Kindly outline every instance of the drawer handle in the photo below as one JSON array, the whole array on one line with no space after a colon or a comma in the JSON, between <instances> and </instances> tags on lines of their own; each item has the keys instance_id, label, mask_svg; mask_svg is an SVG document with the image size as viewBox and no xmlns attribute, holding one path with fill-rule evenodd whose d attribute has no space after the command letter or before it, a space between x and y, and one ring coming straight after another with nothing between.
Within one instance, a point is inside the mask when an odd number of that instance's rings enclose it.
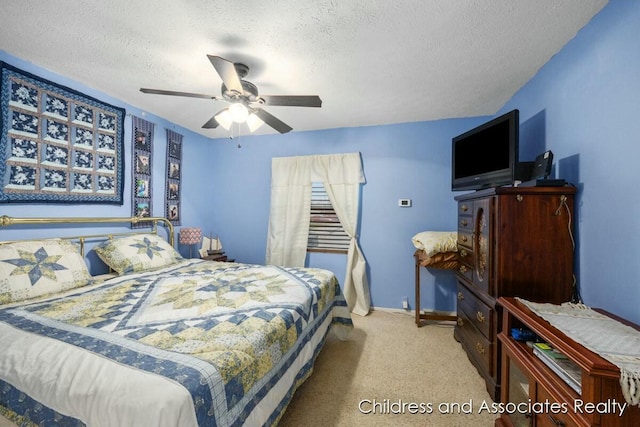
<instances>
[{"instance_id":1,"label":"drawer handle","mask_svg":"<svg viewBox=\"0 0 640 427\"><path fill-rule=\"evenodd\" d=\"M464 326L464 322L462 318L460 317L458 317L457 320L457 324L459 327L463 327Z\"/></svg>"},{"instance_id":2,"label":"drawer handle","mask_svg":"<svg viewBox=\"0 0 640 427\"><path fill-rule=\"evenodd\" d=\"M469 208L468 207L466 204L462 204L461 206L461 210L464 212L467 212Z\"/></svg>"},{"instance_id":3,"label":"drawer handle","mask_svg":"<svg viewBox=\"0 0 640 427\"><path fill-rule=\"evenodd\" d=\"M468 270L466 266L465 265L461 265L459 268L460 273L465 274Z\"/></svg>"},{"instance_id":4,"label":"drawer handle","mask_svg":"<svg viewBox=\"0 0 640 427\"><path fill-rule=\"evenodd\" d=\"M475 346L477 352L483 355L487 352L486 351L482 345L481 343L477 342Z\"/></svg>"},{"instance_id":5,"label":"drawer handle","mask_svg":"<svg viewBox=\"0 0 640 427\"><path fill-rule=\"evenodd\" d=\"M476 316L477 320L481 323L484 323L485 321L485 317L483 313L479 311L477 311Z\"/></svg>"},{"instance_id":6,"label":"drawer handle","mask_svg":"<svg viewBox=\"0 0 640 427\"><path fill-rule=\"evenodd\" d=\"M468 253L466 250L462 249L460 252L460 256L464 258L467 257Z\"/></svg>"},{"instance_id":7,"label":"drawer handle","mask_svg":"<svg viewBox=\"0 0 640 427\"><path fill-rule=\"evenodd\" d=\"M460 300L464 300L464 295L460 290L457 294L457 299Z\"/></svg>"},{"instance_id":8,"label":"drawer handle","mask_svg":"<svg viewBox=\"0 0 640 427\"><path fill-rule=\"evenodd\" d=\"M468 221L466 219L462 219L461 222L460 222L463 227L466 227L468 225Z\"/></svg>"},{"instance_id":9,"label":"drawer handle","mask_svg":"<svg viewBox=\"0 0 640 427\"><path fill-rule=\"evenodd\" d=\"M551 415L552 414L547 414L548 417L554 425L562 427L567 425L566 424L566 423L561 420L558 420Z\"/></svg>"},{"instance_id":10,"label":"drawer handle","mask_svg":"<svg viewBox=\"0 0 640 427\"><path fill-rule=\"evenodd\" d=\"M461 241L466 243L468 241L468 237L466 235L462 235L460 238Z\"/></svg>"}]
</instances>

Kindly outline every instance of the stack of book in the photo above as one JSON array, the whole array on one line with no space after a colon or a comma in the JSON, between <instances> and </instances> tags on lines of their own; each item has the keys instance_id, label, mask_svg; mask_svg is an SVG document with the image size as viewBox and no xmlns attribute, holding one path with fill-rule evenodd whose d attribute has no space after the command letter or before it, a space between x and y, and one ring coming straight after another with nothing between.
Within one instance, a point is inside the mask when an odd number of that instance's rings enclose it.
<instances>
[{"instance_id":1,"label":"stack of book","mask_svg":"<svg viewBox=\"0 0 640 427\"><path fill-rule=\"evenodd\" d=\"M579 394L581 394L581 380L582 372L580 367L566 356L545 343L533 343L533 353L546 365Z\"/></svg>"}]
</instances>

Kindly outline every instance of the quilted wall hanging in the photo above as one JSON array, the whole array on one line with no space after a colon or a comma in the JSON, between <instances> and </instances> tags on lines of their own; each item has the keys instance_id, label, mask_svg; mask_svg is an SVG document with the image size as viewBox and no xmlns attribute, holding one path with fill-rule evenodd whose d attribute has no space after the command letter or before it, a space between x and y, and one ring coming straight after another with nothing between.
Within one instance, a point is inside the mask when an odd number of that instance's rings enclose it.
<instances>
[{"instance_id":1,"label":"quilted wall hanging","mask_svg":"<svg viewBox=\"0 0 640 427\"><path fill-rule=\"evenodd\" d=\"M180 220L181 178L181 169L182 147L183 136L173 130L167 129L167 146L166 185L165 201L166 209L165 217L171 221L174 226L181 224Z\"/></svg>"},{"instance_id":2,"label":"quilted wall hanging","mask_svg":"<svg viewBox=\"0 0 640 427\"><path fill-rule=\"evenodd\" d=\"M133 132L132 151L133 155L132 164L132 216L143 217L148 217L152 216L153 209L152 202L152 167L153 163L152 158L154 135L154 124L139 117L133 116L132 119ZM132 224L132 228L141 228L148 227L152 224L145 222Z\"/></svg>"},{"instance_id":3,"label":"quilted wall hanging","mask_svg":"<svg viewBox=\"0 0 640 427\"><path fill-rule=\"evenodd\" d=\"M0 203L36 203L43 202L123 204L124 170L124 124L125 110L18 69L0 61L1 82L0 87Z\"/></svg>"}]
</instances>

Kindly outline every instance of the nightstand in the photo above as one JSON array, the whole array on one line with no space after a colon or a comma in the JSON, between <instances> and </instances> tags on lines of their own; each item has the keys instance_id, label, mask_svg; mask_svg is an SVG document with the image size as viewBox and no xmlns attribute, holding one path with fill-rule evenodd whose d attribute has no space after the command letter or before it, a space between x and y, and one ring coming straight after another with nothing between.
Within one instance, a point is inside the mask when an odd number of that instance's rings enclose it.
<instances>
[{"instance_id":1,"label":"nightstand","mask_svg":"<svg viewBox=\"0 0 640 427\"><path fill-rule=\"evenodd\" d=\"M227 255L224 252L214 254L205 256L200 259L211 261L226 262L233 262L236 260L232 259L228 259Z\"/></svg>"}]
</instances>

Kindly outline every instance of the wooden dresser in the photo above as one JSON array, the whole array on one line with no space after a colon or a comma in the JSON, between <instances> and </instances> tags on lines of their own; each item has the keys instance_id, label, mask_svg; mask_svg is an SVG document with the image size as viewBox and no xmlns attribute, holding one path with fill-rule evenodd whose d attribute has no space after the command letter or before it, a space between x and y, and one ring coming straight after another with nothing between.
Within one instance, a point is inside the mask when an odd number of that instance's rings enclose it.
<instances>
[{"instance_id":1,"label":"wooden dresser","mask_svg":"<svg viewBox=\"0 0 640 427\"><path fill-rule=\"evenodd\" d=\"M470 360L484 378L488 392L495 401L500 401L500 357L497 339L501 318L495 301L502 296L520 296L531 301L560 303L571 300L574 282L573 267L574 245L573 229L574 187L501 187L477 191L454 197L458 204L458 251L461 265L457 271L457 322L454 335L466 352Z\"/></svg>"}]
</instances>

